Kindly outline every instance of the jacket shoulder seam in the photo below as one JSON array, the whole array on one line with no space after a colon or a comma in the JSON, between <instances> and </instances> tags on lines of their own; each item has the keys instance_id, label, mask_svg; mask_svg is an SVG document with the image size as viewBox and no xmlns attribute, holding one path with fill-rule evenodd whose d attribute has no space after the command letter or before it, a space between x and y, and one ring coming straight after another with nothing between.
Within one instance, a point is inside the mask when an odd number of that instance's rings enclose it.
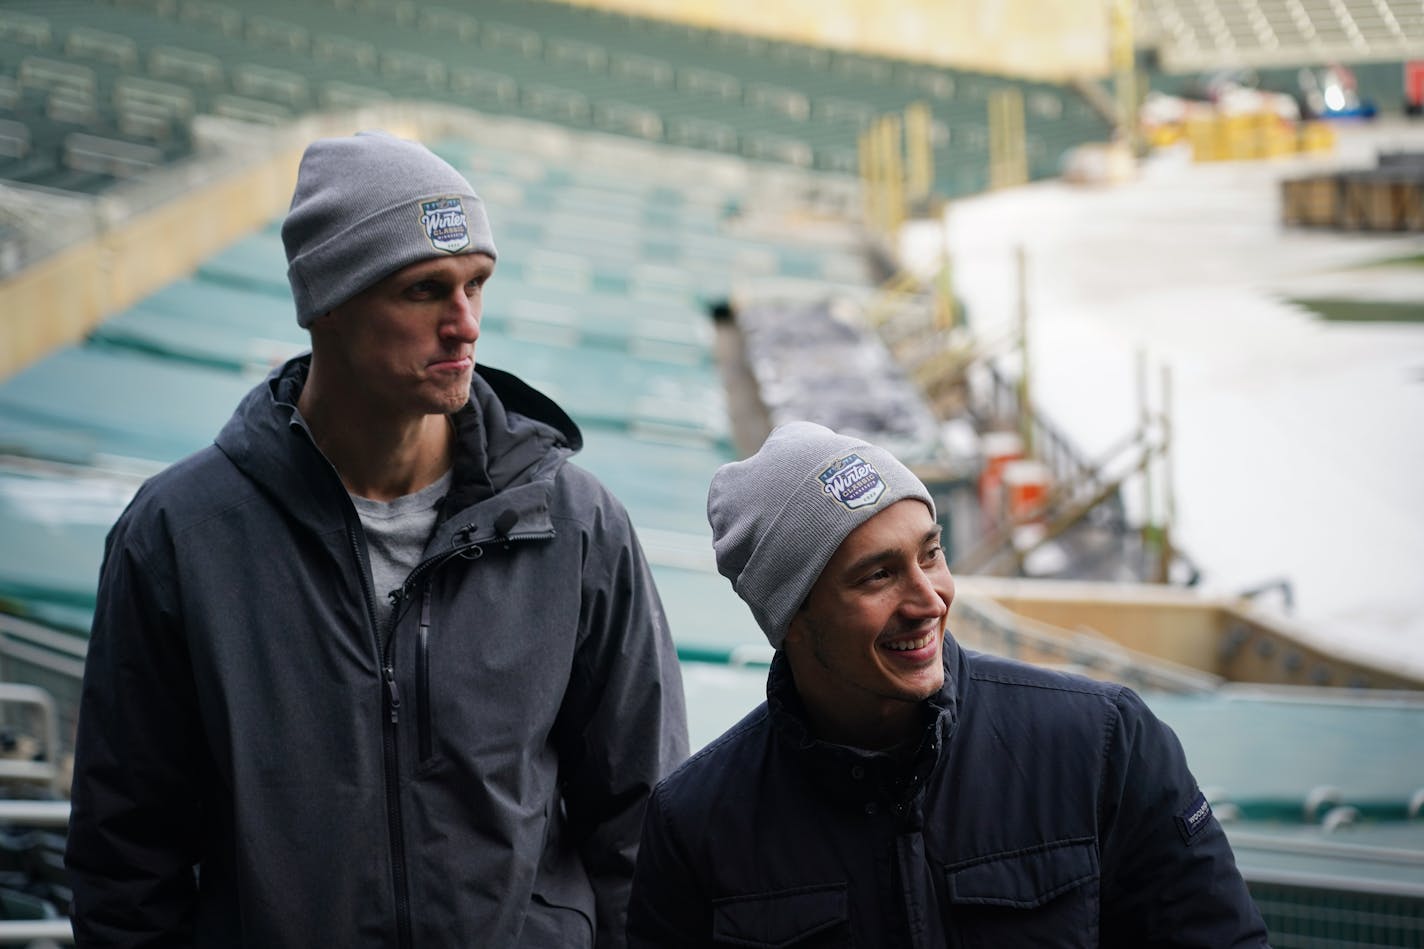
<instances>
[{"instance_id":1,"label":"jacket shoulder seam","mask_svg":"<svg viewBox=\"0 0 1424 949\"><path fill-rule=\"evenodd\" d=\"M143 511L143 526L147 530L153 517L166 510L170 515L177 513L180 506L192 509L190 515L174 526L171 533L175 540L234 510L253 504L255 495L250 493L238 498L232 499L216 507L192 503L185 496L189 489L180 481L177 485L166 485L146 499L149 510Z\"/></svg>"},{"instance_id":2,"label":"jacket shoulder seam","mask_svg":"<svg viewBox=\"0 0 1424 949\"><path fill-rule=\"evenodd\" d=\"M766 720L767 711L764 702L741 720L688 758L663 783L671 782L677 775L703 760L714 755Z\"/></svg>"},{"instance_id":3,"label":"jacket shoulder seam","mask_svg":"<svg viewBox=\"0 0 1424 949\"><path fill-rule=\"evenodd\" d=\"M989 682L1099 697L1116 704L1117 698L1123 687L1115 684L1103 683L1100 687L1084 686L1075 686L1070 683L1044 681L1031 678L973 670L970 674L971 680Z\"/></svg>"},{"instance_id":4,"label":"jacket shoulder seam","mask_svg":"<svg viewBox=\"0 0 1424 949\"><path fill-rule=\"evenodd\" d=\"M1100 828L1104 825L1108 803L1106 795L1110 750L1115 736L1123 720L1123 713L1119 701L1121 690L1120 688L1111 705L1111 713L1105 716L1102 728L1102 737L1099 753L1098 796L1098 822Z\"/></svg>"},{"instance_id":5,"label":"jacket shoulder seam","mask_svg":"<svg viewBox=\"0 0 1424 949\"><path fill-rule=\"evenodd\" d=\"M254 502L251 496L231 502L219 508L208 511L190 522L186 522L174 531L175 539L181 537L201 528L210 522L240 508L248 506Z\"/></svg>"},{"instance_id":6,"label":"jacket shoulder seam","mask_svg":"<svg viewBox=\"0 0 1424 949\"><path fill-rule=\"evenodd\" d=\"M148 546L142 536L131 536L126 538L125 545L129 554L143 569L143 574L157 589L161 590L165 599L172 600L173 594L165 580L162 571L152 569L150 565L152 559L148 552Z\"/></svg>"}]
</instances>

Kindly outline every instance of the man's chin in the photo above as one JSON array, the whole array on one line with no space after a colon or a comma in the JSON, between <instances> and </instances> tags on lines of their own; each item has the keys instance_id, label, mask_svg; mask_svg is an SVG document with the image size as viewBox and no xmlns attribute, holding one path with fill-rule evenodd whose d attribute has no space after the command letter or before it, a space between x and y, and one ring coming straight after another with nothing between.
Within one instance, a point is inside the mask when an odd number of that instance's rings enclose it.
<instances>
[{"instance_id":1,"label":"man's chin","mask_svg":"<svg viewBox=\"0 0 1424 949\"><path fill-rule=\"evenodd\" d=\"M925 674L915 677L911 680L902 683L907 700L917 702L923 701L930 698L940 692L944 684L944 678L942 668L934 670L926 670Z\"/></svg>"},{"instance_id":2,"label":"man's chin","mask_svg":"<svg viewBox=\"0 0 1424 949\"><path fill-rule=\"evenodd\" d=\"M435 411L446 414L457 411L469 402L471 397L470 389L472 372L466 371L457 377L453 377L441 387L436 399L438 406Z\"/></svg>"}]
</instances>

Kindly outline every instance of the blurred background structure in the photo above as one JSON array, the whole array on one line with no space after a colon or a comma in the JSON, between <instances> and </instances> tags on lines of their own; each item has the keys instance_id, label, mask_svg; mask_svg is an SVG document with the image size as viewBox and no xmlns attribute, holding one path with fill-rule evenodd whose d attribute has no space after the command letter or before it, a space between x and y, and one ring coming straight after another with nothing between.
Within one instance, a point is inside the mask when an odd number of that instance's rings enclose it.
<instances>
[{"instance_id":1,"label":"blurred background structure","mask_svg":"<svg viewBox=\"0 0 1424 949\"><path fill-rule=\"evenodd\" d=\"M62 851L67 758L104 535L143 478L210 441L244 391L305 342L293 316L278 230L306 142L373 126L422 140L468 175L487 203L502 257L487 294L479 359L516 372L567 407L586 435L580 458L626 502L650 556L682 659L695 745L706 743L760 700L769 652L754 622L713 566L704 491L716 466L754 450L774 423L808 417L892 447L936 492L959 590L950 629L965 644L1129 683L1177 730L1228 834L1278 947L1424 946L1424 497L1424 125L1424 10L1400 0L1006 0L990 3L606 0L5 0L0 6L0 778L0 945L68 940Z\"/></svg>"}]
</instances>

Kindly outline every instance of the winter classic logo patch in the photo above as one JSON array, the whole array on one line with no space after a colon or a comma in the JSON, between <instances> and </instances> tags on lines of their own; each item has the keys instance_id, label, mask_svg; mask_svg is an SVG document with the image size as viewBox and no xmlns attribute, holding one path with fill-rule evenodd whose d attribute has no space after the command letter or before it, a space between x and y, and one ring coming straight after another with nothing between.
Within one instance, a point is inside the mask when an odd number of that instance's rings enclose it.
<instances>
[{"instance_id":1,"label":"winter classic logo patch","mask_svg":"<svg viewBox=\"0 0 1424 949\"><path fill-rule=\"evenodd\" d=\"M420 203L420 219L426 235L435 249L448 253L455 253L468 247L471 243L466 216L460 197L444 197Z\"/></svg>"},{"instance_id":2,"label":"winter classic logo patch","mask_svg":"<svg viewBox=\"0 0 1424 949\"><path fill-rule=\"evenodd\" d=\"M885 492L887 486L875 468L857 454L853 453L837 460L820 473L819 477L825 493L849 509L853 510L875 504Z\"/></svg>"}]
</instances>

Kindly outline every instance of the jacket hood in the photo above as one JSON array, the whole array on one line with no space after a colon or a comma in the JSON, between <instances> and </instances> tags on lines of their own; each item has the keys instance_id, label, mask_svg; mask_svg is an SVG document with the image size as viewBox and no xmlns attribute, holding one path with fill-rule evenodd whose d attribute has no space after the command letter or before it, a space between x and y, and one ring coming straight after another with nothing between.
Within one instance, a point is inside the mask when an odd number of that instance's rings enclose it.
<instances>
[{"instance_id":1,"label":"jacket hood","mask_svg":"<svg viewBox=\"0 0 1424 949\"><path fill-rule=\"evenodd\" d=\"M576 424L553 401L508 372L478 364L472 380L470 401L453 416L458 437L452 487L439 513L443 523L469 507L496 496L519 494L524 506L538 508L547 491L518 491L514 489L551 482L565 461L582 447L582 436ZM343 526L350 502L334 467L322 454L296 407L310 368L310 352L289 359L246 395L217 437L216 444L234 465L295 518L320 531Z\"/></svg>"}]
</instances>

